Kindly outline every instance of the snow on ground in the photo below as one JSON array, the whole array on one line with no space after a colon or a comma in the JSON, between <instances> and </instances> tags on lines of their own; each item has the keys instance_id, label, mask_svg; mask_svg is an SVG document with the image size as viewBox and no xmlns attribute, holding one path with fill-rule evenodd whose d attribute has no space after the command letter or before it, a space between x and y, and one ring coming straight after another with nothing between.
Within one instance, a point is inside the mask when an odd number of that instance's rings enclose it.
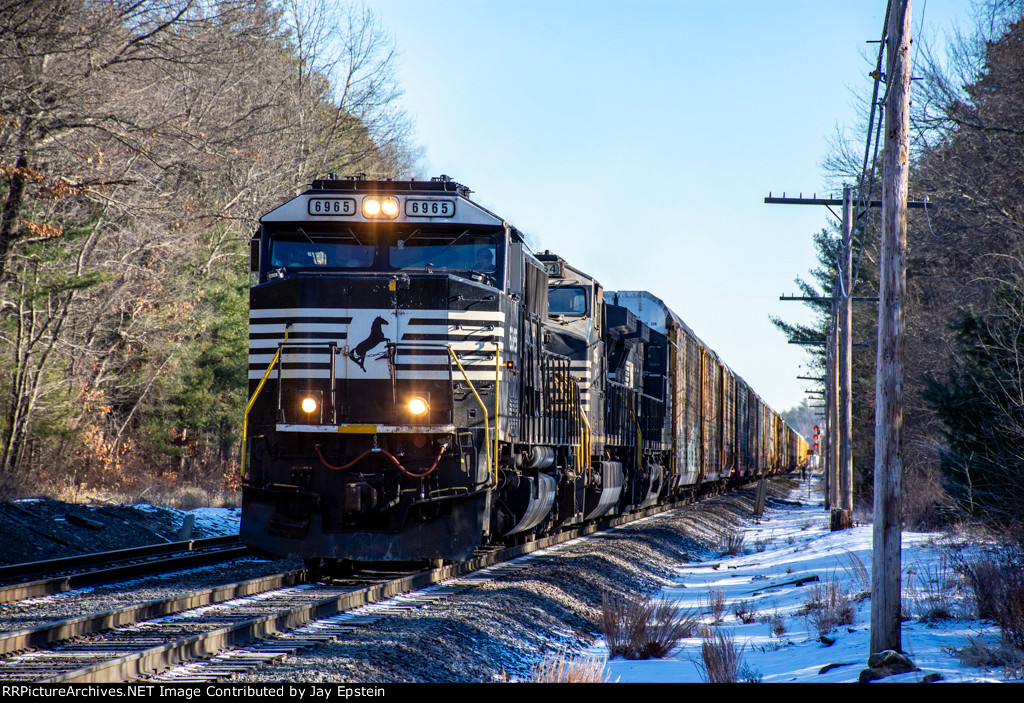
<instances>
[{"instance_id":1,"label":"snow on ground","mask_svg":"<svg viewBox=\"0 0 1024 703\"><path fill-rule=\"evenodd\" d=\"M240 508L198 508L187 512L194 515L196 528L200 528L209 534L221 536L238 535L241 512Z\"/></svg>"},{"instance_id":2,"label":"snow on ground","mask_svg":"<svg viewBox=\"0 0 1024 703\"><path fill-rule=\"evenodd\" d=\"M240 508L212 508L202 507L187 511L141 503L132 505L135 509L151 512L160 512L174 520L178 528L182 526L187 515L194 515L193 531L208 536L225 536L238 535L241 512Z\"/></svg>"},{"instance_id":3,"label":"snow on ground","mask_svg":"<svg viewBox=\"0 0 1024 703\"><path fill-rule=\"evenodd\" d=\"M822 509L818 493L808 497L806 486L792 496L796 505L778 504L768 508L760 524L753 524L744 531L742 555L679 566L673 583L659 595L702 614L702 622L710 624L709 602L713 592L721 591L726 604L719 628L734 634L748 678L765 682L856 682L869 654L870 604L868 597L872 534L870 525L833 533L829 531L827 513ZM926 624L915 619L903 623L902 648L922 671L888 677L885 682L918 682L927 674L939 673L946 682L1004 681L1003 672L963 667L944 648L965 646L969 637L997 643L999 630L988 623L970 619L942 620ZM943 555L949 553L940 534L903 533L902 550L904 612L917 616L940 599L960 618L968 617L971 606L966 596L953 585L956 577ZM683 639L669 658L634 661L617 658L605 663L612 682L702 682L700 659L701 638ZM834 580L853 600L855 611L852 625L838 625L827 635L835 641L826 645L806 612L807 602ZM608 649L601 639L586 653L594 657L607 658ZM746 625L736 616L736 607L756 614L754 621ZM772 626L785 632L773 635Z\"/></svg>"}]
</instances>

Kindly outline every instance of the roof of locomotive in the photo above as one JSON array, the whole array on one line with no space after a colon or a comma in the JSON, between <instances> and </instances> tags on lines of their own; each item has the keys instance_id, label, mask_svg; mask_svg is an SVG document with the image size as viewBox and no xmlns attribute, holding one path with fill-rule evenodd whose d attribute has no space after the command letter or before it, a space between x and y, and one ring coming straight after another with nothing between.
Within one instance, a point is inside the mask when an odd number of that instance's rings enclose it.
<instances>
[{"instance_id":1,"label":"roof of locomotive","mask_svg":"<svg viewBox=\"0 0 1024 703\"><path fill-rule=\"evenodd\" d=\"M570 278L571 274L583 279L579 282L598 286L602 285L592 276L570 264L563 257L553 253L549 250L534 253L537 259L547 264L558 264L554 269L548 267L549 276L552 280L565 279ZM553 273L556 269L558 273Z\"/></svg>"},{"instance_id":2,"label":"roof of locomotive","mask_svg":"<svg viewBox=\"0 0 1024 703\"><path fill-rule=\"evenodd\" d=\"M260 217L260 223L399 223L467 225L507 227L515 239L523 241L522 234L503 219L469 199L470 189L444 175L427 181L411 180L367 180L359 178L331 178L314 180L309 189ZM395 196L401 204L398 214L392 218L365 216L362 210L361 199L373 196ZM427 206L440 206L440 214L434 214L439 208Z\"/></svg>"},{"instance_id":3,"label":"roof of locomotive","mask_svg":"<svg viewBox=\"0 0 1024 703\"><path fill-rule=\"evenodd\" d=\"M661 334L667 334L670 320L705 347L714 353L684 321L660 298L647 291L605 291L605 298L610 303L630 308L636 316Z\"/></svg>"},{"instance_id":4,"label":"roof of locomotive","mask_svg":"<svg viewBox=\"0 0 1024 703\"><path fill-rule=\"evenodd\" d=\"M605 291L606 302L628 308L640 320L657 332L664 335L668 335L669 320L702 345L712 357L727 368L732 375L743 383L751 392L760 397L744 379L740 376L721 357L693 332L677 313L672 310L663 300L647 291Z\"/></svg>"}]
</instances>

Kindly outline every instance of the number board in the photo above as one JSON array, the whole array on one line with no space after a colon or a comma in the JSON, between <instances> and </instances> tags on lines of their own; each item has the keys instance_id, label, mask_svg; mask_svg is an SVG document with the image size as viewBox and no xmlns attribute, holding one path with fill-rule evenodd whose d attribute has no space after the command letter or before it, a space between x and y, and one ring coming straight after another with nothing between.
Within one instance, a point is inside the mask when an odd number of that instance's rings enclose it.
<instances>
[{"instance_id":1,"label":"number board","mask_svg":"<svg viewBox=\"0 0 1024 703\"><path fill-rule=\"evenodd\" d=\"M408 217L454 217L456 208L454 200L424 199L410 199L405 200L405 212Z\"/></svg>"},{"instance_id":2,"label":"number board","mask_svg":"<svg viewBox=\"0 0 1024 703\"><path fill-rule=\"evenodd\" d=\"M313 197L308 200L308 214L314 216L353 216L356 212L356 200L349 198L339 198Z\"/></svg>"}]
</instances>

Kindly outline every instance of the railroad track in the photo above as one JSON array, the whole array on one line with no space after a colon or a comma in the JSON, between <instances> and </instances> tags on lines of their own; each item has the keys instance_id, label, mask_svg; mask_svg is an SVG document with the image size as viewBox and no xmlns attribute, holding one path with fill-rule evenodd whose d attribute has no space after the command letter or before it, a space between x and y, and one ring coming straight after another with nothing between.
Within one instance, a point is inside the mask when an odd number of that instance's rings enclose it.
<instances>
[{"instance_id":1,"label":"railroad track","mask_svg":"<svg viewBox=\"0 0 1024 703\"><path fill-rule=\"evenodd\" d=\"M481 553L469 561L439 568L374 578L372 574L357 574L355 579L327 584L303 584L304 571L298 570L167 599L166 603L151 603L101 614L92 614L0 637L0 681L103 683L130 681L159 673L163 681L214 680L303 648L342 636L351 629L467 589L527 564L506 562L609 528L667 510L664 505L627 517L619 517L525 544ZM418 592L384 606L379 603L412 591ZM181 666L201 659L206 663ZM257 640L257 644L235 649Z\"/></svg>"},{"instance_id":2,"label":"railroad track","mask_svg":"<svg viewBox=\"0 0 1024 703\"><path fill-rule=\"evenodd\" d=\"M161 544L73 557L0 567L0 591L0 604L14 603L21 600L57 594L80 588L169 571L196 567L239 558L252 553L235 535Z\"/></svg>"}]
</instances>

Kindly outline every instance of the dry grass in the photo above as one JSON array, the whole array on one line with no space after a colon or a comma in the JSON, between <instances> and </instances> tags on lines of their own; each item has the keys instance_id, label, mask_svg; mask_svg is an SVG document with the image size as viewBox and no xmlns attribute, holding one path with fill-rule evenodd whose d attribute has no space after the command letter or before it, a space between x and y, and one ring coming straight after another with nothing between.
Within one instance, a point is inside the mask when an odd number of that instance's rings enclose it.
<instances>
[{"instance_id":1,"label":"dry grass","mask_svg":"<svg viewBox=\"0 0 1024 703\"><path fill-rule=\"evenodd\" d=\"M943 647L944 651L957 659L962 666L976 668L1003 667L1006 679L1019 679L1024 678L1024 651L1003 642L996 644L990 644L981 639L967 636L967 645L959 648L951 647Z\"/></svg>"},{"instance_id":2,"label":"dry grass","mask_svg":"<svg viewBox=\"0 0 1024 703\"><path fill-rule=\"evenodd\" d=\"M672 651L679 639L693 636L697 630L698 618L696 614L666 601L656 603L646 596L621 596L605 593L602 599L601 623L611 656L622 656L629 659L663 658Z\"/></svg>"},{"instance_id":3,"label":"dry grass","mask_svg":"<svg viewBox=\"0 0 1024 703\"><path fill-rule=\"evenodd\" d=\"M843 558L845 569L854 587L857 591L858 595L863 594L870 595L871 587L871 579L867 568L859 556L852 551L846 551Z\"/></svg>"},{"instance_id":4,"label":"dry grass","mask_svg":"<svg viewBox=\"0 0 1024 703\"><path fill-rule=\"evenodd\" d=\"M730 531L723 536L718 549L722 556L736 556L742 554L745 538L744 534L731 529Z\"/></svg>"},{"instance_id":5,"label":"dry grass","mask_svg":"<svg viewBox=\"0 0 1024 703\"><path fill-rule=\"evenodd\" d=\"M744 624L750 624L755 622L757 618L757 614L748 601L744 600L739 600L733 607L733 612L740 621Z\"/></svg>"},{"instance_id":6,"label":"dry grass","mask_svg":"<svg viewBox=\"0 0 1024 703\"><path fill-rule=\"evenodd\" d=\"M814 629L820 635L825 635L834 630L837 626L853 624L854 620L854 601L843 589L839 581L833 577L828 582L815 584L808 590L808 599L803 608L803 614Z\"/></svg>"},{"instance_id":7,"label":"dry grass","mask_svg":"<svg viewBox=\"0 0 1024 703\"><path fill-rule=\"evenodd\" d=\"M758 620L762 623L768 625L771 632L775 637L780 637L786 633L785 620L778 611L777 605L775 606L772 613L766 613L760 616Z\"/></svg>"},{"instance_id":8,"label":"dry grass","mask_svg":"<svg viewBox=\"0 0 1024 703\"><path fill-rule=\"evenodd\" d=\"M942 620L953 619L958 602L956 577L946 553L942 552L937 563L930 565L917 563L908 568L906 590L910 603L910 611L920 622L932 622Z\"/></svg>"},{"instance_id":9,"label":"dry grass","mask_svg":"<svg viewBox=\"0 0 1024 703\"><path fill-rule=\"evenodd\" d=\"M723 621L725 610L725 599L724 592L720 589L714 589L708 586L708 614L711 615L713 623L718 624Z\"/></svg>"},{"instance_id":10,"label":"dry grass","mask_svg":"<svg viewBox=\"0 0 1024 703\"><path fill-rule=\"evenodd\" d=\"M556 655L547 657L534 667L531 672L530 683L610 683L610 674L606 671L604 660L596 657L568 657L567 649L563 649Z\"/></svg>"},{"instance_id":11,"label":"dry grass","mask_svg":"<svg viewBox=\"0 0 1024 703\"><path fill-rule=\"evenodd\" d=\"M735 683L739 681L742 668L742 654L743 648L736 645L735 638L731 632L708 628L704 628L702 633L701 654L702 677L706 683Z\"/></svg>"}]
</instances>

